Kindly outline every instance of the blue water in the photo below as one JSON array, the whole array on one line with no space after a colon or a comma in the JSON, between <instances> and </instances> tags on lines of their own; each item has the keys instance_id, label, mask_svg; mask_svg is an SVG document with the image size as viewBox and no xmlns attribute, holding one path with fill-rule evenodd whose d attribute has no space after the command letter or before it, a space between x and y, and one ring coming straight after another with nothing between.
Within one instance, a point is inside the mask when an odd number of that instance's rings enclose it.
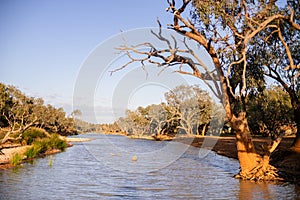
<instances>
[{"instance_id":1,"label":"blue water","mask_svg":"<svg viewBox=\"0 0 300 200\"><path fill-rule=\"evenodd\" d=\"M259 184L234 179L233 176L239 171L239 165L237 161L216 154L208 150L191 147L173 142L158 142L143 140L134 140L119 136L95 134L88 134L80 137L95 138L92 142L74 143L74 147L68 148L65 152L35 160L33 164L27 163L19 168L0 171L0 199L127 199L256 199L300 199L300 189L291 184L280 185L268 184ZM137 161L132 161L133 156L137 156Z\"/></svg>"}]
</instances>

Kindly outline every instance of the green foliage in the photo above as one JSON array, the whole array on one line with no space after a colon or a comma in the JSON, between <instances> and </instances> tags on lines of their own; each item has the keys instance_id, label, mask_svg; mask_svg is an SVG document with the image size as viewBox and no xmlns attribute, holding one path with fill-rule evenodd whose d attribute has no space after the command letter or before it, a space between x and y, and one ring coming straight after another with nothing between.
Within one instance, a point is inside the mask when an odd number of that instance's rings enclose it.
<instances>
[{"instance_id":1,"label":"green foliage","mask_svg":"<svg viewBox=\"0 0 300 200\"><path fill-rule=\"evenodd\" d=\"M58 134L52 134L50 138L49 139L48 144L49 142L49 148L52 149L58 149L62 151L64 151L67 147L67 142L64 140L60 138Z\"/></svg>"},{"instance_id":2,"label":"green foliage","mask_svg":"<svg viewBox=\"0 0 300 200\"><path fill-rule=\"evenodd\" d=\"M11 103L10 99L9 94L5 85L1 83L0 84L0 114L1 112L0 119L0 127L4 127L8 126L8 122L4 115L4 114L8 113L9 108Z\"/></svg>"},{"instance_id":3,"label":"green foliage","mask_svg":"<svg viewBox=\"0 0 300 200\"><path fill-rule=\"evenodd\" d=\"M32 144L36 147L38 154L42 154L44 153L48 150L50 150L49 140L48 138L44 138L42 139L37 141Z\"/></svg>"},{"instance_id":4,"label":"green foliage","mask_svg":"<svg viewBox=\"0 0 300 200\"><path fill-rule=\"evenodd\" d=\"M210 97L207 92L203 91L197 85L193 86L188 86L182 85L175 88L169 92L165 93L165 98L168 103L162 103L158 105L153 104L146 107L138 107L135 111L127 110L126 113L126 117L120 119L115 123L109 126L107 125L103 126L107 129L112 127L116 130L121 129L121 131L131 135L141 136L142 135L163 134L173 135L179 133L191 135L200 133L204 135L211 120L212 110L213 106Z\"/></svg>"},{"instance_id":5,"label":"green foliage","mask_svg":"<svg viewBox=\"0 0 300 200\"><path fill-rule=\"evenodd\" d=\"M22 159L23 156L19 153L15 153L13 156L12 161L11 159L11 164L15 166L19 164Z\"/></svg>"},{"instance_id":6,"label":"green foliage","mask_svg":"<svg viewBox=\"0 0 300 200\"><path fill-rule=\"evenodd\" d=\"M33 145L30 149L29 148L25 154L29 160L36 157L41 154L43 154L50 150L57 149L63 151L65 150L67 146L67 142L65 140L61 139L60 138L58 134L51 134L50 138L45 138L37 140L34 143L33 141Z\"/></svg>"},{"instance_id":7,"label":"green foliage","mask_svg":"<svg viewBox=\"0 0 300 200\"><path fill-rule=\"evenodd\" d=\"M94 132L101 132L101 126L97 124L94 124L86 122L77 118L75 118L74 121L75 126L77 130L81 133Z\"/></svg>"},{"instance_id":8,"label":"green foliage","mask_svg":"<svg viewBox=\"0 0 300 200\"><path fill-rule=\"evenodd\" d=\"M44 105L43 99L37 98L29 97L13 86L8 86L4 84L0 83L0 128L6 130L6 132L16 133L16 137L21 133L26 132L26 139L30 145L36 138L42 138L41 132L34 130L24 131L31 127L38 127L44 129L49 132L58 133L64 135L72 135L77 133L74 124L74 119L66 117L66 114L62 108L56 108L50 105ZM79 110L74 113L79 113ZM28 133L31 131L33 133Z\"/></svg>"},{"instance_id":9,"label":"green foliage","mask_svg":"<svg viewBox=\"0 0 300 200\"><path fill-rule=\"evenodd\" d=\"M198 134L205 135L211 121L215 119L212 113L218 117L224 113L222 112L223 108L219 108L211 102L208 94L195 86L192 87L180 86L165 94L167 102L157 105L150 105L144 108L139 106L136 111L126 111L126 118L121 118L113 124L103 126L107 129L119 130L120 129L128 134L139 135L149 135L159 133L166 133L170 135L179 133L188 134ZM269 136L278 134L283 126L293 124L293 111L288 93L284 91L284 89L278 86L274 86L261 90L251 90L245 101L248 118L249 126L253 134ZM214 130L210 127L211 132L218 132L218 130ZM224 122L216 122L220 123Z\"/></svg>"},{"instance_id":10,"label":"green foliage","mask_svg":"<svg viewBox=\"0 0 300 200\"><path fill-rule=\"evenodd\" d=\"M254 134L272 135L277 134L280 129L280 127L287 124L291 124L293 121L293 111L288 93L284 91L281 87L275 86L270 88L269 88L262 92L263 93L258 93L249 95L247 103L248 120L251 129Z\"/></svg>"},{"instance_id":11,"label":"green foliage","mask_svg":"<svg viewBox=\"0 0 300 200\"><path fill-rule=\"evenodd\" d=\"M39 153L44 153L49 150L58 149L64 151L67 146L67 142L61 139L60 139L58 134L52 134L50 138L44 138L35 142L34 143L34 147L35 145L38 150L39 148Z\"/></svg>"},{"instance_id":12,"label":"green foliage","mask_svg":"<svg viewBox=\"0 0 300 200\"><path fill-rule=\"evenodd\" d=\"M33 127L31 128L30 128L24 132L22 136L23 140L25 140L27 145L31 145L32 143L38 139L42 139L42 138L46 137L46 135L45 130L39 128Z\"/></svg>"},{"instance_id":13,"label":"green foliage","mask_svg":"<svg viewBox=\"0 0 300 200\"><path fill-rule=\"evenodd\" d=\"M165 97L167 102L168 118L172 120L167 120L172 123L172 126L168 125L171 130L180 133L188 134L189 135L202 133L200 134L205 135L207 125L210 123L212 113L212 109L213 105L210 98L209 94L203 90L197 85L191 86L181 85L174 88L174 89L169 92L165 93Z\"/></svg>"},{"instance_id":14,"label":"green foliage","mask_svg":"<svg viewBox=\"0 0 300 200\"><path fill-rule=\"evenodd\" d=\"M36 145L32 145L34 146L32 147L25 152L25 155L27 159L32 159L36 157L37 157L40 152L40 146Z\"/></svg>"}]
</instances>

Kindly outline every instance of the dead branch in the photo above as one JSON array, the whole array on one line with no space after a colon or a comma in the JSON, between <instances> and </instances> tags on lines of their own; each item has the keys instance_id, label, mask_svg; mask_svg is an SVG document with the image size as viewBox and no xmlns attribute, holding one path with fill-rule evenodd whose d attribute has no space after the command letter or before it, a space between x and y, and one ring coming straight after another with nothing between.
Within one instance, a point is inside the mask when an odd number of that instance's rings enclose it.
<instances>
[{"instance_id":1,"label":"dead branch","mask_svg":"<svg viewBox=\"0 0 300 200\"><path fill-rule=\"evenodd\" d=\"M163 67L162 72L167 68L174 66L179 66L175 72L191 75L199 78L205 82L210 88L214 93L216 97L221 98L221 92L217 82L219 79L217 75L209 71L207 67L195 53L187 44L185 40L183 42L186 48L187 49L178 49L178 42L172 34L171 36L172 42L167 38L163 34L161 25L158 20L159 28L158 33L155 33L152 29L151 33L160 41L167 45L167 49L159 49L148 42L132 46L128 46L125 44L116 49L125 53L130 60L122 66L110 72L112 74L117 71L119 71L136 62L141 63L143 67L147 61L152 64L155 64L159 67ZM207 81L211 79L214 83L217 93L213 88ZM192 72L187 71L183 69L183 65L189 66ZM141 58L134 58L133 56L134 54L139 55L145 55ZM155 61L151 58L158 58L162 60L162 62ZM202 67L205 71L204 73L200 72L198 67ZM182 55L183 54L188 54L192 57ZM138 50L142 48L144 50Z\"/></svg>"}]
</instances>

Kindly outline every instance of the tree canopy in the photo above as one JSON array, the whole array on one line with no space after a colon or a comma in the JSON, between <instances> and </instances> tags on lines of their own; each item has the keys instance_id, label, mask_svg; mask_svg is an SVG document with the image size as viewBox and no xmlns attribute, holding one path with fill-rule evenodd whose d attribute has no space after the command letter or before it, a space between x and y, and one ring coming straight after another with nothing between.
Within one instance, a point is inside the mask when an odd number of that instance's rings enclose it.
<instances>
[{"instance_id":1,"label":"tree canopy","mask_svg":"<svg viewBox=\"0 0 300 200\"><path fill-rule=\"evenodd\" d=\"M30 97L27 96L14 86L8 86L4 84L0 83L0 127L2 138L1 143L5 143L7 140L11 139L20 138L27 129L31 127L35 127L42 128L51 133L58 133L63 135L67 135L76 134L77 132L75 128L73 119L67 117L66 114L62 108L56 108L50 105L45 105L43 99Z\"/></svg>"}]
</instances>

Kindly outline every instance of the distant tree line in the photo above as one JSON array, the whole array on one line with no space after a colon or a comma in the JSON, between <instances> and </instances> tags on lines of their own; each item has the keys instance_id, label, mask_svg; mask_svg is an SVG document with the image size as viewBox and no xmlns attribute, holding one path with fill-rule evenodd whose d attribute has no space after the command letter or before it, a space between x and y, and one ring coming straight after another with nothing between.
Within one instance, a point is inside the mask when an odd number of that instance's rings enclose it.
<instances>
[{"instance_id":1,"label":"distant tree line","mask_svg":"<svg viewBox=\"0 0 300 200\"><path fill-rule=\"evenodd\" d=\"M13 86L7 85L0 83L0 135L1 143L21 137L22 135L28 128L33 127L41 128L45 130L50 133L58 133L62 135L72 135L78 133L74 125L74 121L72 117L67 117L65 111L61 108L56 108L51 105L45 105L44 100L40 98L29 97Z\"/></svg>"},{"instance_id":2,"label":"distant tree line","mask_svg":"<svg viewBox=\"0 0 300 200\"><path fill-rule=\"evenodd\" d=\"M165 94L166 103L163 102L159 104L153 104L146 107L138 107L137 110L133 111L128 110L125 117L119 118L116 124L118 124L122 132L132 135L142 136L143 135L151 135L155 136L162 135L173 135L177 134L190 135L197 135L201 134L204 135L209 125L212 115L212 102L208 94L197 86L189 87L191 86L181 85L166 93Z\"/></svg>"},{"instance_id":3,"label":"distant tree line","mask_svg":"<svg viewBox=\"0 0 300 200\"><path fill-rule=\"evenodd\" d=\"M214 104L208 93L200 89L198 85L190 86L181 85L164 94L166 101L159 104L154 104L144 107L138 107L135 111L127 110L125 116L120 118L112 124L102 124L98 131L102 131L108 133L112 132L138 136L168 135L173 136L177 134L190 136L197 135L205 136L207 133L217 135L226 133L231 134L230 127L222 126L218 130L214 130L210 124L212 119L217 117L213 115L222 115L221 108ZM260 92L252 91L245 100L246 109L248 110L249 126L253 135L272 136L276 136L280 134L291 135L296 133L296 126L293 120L293 111L288 94L281 86L271 86ZM215 110L212 109L219 109L219 112Z\"/></svg>"}]
</instances>

